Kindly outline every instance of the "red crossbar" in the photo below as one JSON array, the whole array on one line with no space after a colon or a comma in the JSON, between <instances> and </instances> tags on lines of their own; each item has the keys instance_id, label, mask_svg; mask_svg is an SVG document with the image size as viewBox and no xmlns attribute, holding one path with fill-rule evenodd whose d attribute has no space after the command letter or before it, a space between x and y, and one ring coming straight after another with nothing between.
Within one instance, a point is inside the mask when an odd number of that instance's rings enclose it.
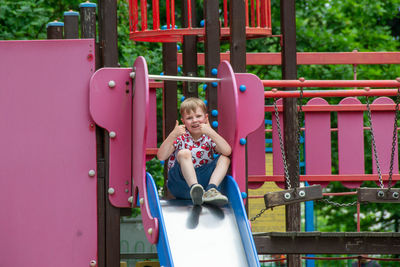
<instances>
[{"instance_id":1,"label":"red crossbar","mask_svg":"<svg viewBox=\"0 0 400 267\"><path fill-rule=\"evenodd\" d=\"M307 112L319 112L324 111L328 112L343 111L366 111L367 109L366 105L356 105L342 104L340 105L306 105L302 106L302 111ZM396 106L395 104L371 104L370 106L370 110L375 111L394 111ZM275 110L274 106L268 105L264 107L264 111L267 112L275 112ZM279 112L283 112L283 107L284 106L281 105L277 106Z\"/></svg>"},{"instance_id":2,"label":"red crossbar","mask_svg":"<svg viewBox=\"0 0 400 267\"><path fill-rule=\"evenodd\" d=\"M400 52L337 52L339 53L331 52L299 52L297 55L297 65L325 65L348 64L352 65L377 64L400 64ZM281 53L246 53L246 65L281 65ZM205 63L203 53L198 53L198 65L204 65ZM227 51L226 53L221 53L221 60L230 60L230 55ZM178 54L178 65L182 65L182 54ZM266 27L269 28L268 24Z\"/></svg>"}]
</instances>

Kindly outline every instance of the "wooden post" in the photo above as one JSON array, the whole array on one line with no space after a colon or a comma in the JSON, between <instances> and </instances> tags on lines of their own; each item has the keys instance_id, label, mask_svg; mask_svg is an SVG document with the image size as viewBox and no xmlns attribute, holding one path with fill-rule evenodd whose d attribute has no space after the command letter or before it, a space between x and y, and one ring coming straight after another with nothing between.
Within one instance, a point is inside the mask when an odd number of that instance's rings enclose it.
<instances>
[{"instance_id":1,"label":"wooden post","mask_svg":"<svg viewBox=\"0 0 400 267\"><path fill-rule=\"evenodd\" d=\"M92 38L96 40L97 35L96 30L96 9L97 5L94 3L86 2L80 4L81 29L81 37L84 38ZM103 66L102 61L101 51L99 43L95 41L96 43L95 54L96 62L96 69L98 69L102 67Z\"/></svg>"},{"instance_id":2,"label":"wooden post","mask_svg":"<svg viewBox=\"0 0 400 267\"><path fill-rule=\"evenodd\" d=\"M183 71L183 76L197 76L197 36L193 35L183 37L182 51ZM198 97L198 84L193 82L183 82L183 94L187 97ZM182 0L182 14L184 14L182 17L182 24L185 29L189 26L188 17L186 14L188 14L187 0ZM191 0L191 14L192 18L191 25L192 27L196 27L196 14L195 9L196 0Z\"/></svg>"},{"instance_id":3,"label":"wooden post","mask_svg":"<svg viewBox=\"0 0 400 267\"><path fill-rule=\"evenodd\" d=\"M230 4L229 16L231 37L230 42L230 62L234 72L242 73L246 73L246 30L245 9L246 11L245 1L241 0L232 0Z\"/></svg>"},{"instance_id":4,"label":"wooden post","mask_svg":"<svg viewBox=\"0 0 400 267\"><path fill-rule=\"evenodd\" d=\"M296 45L296 32L295 9L295 0L280 0L281 16L281 29L283 45L282 48L282 79L292 80L297 79ZM296 98L285 98L283 102L284 114L284 138L286 155L291 187L293 188L299 186L299 176L297 159L298 155L295 153L288 153L289 151L293 152L298 145L296 130L298 126ZM286 205L286 231L300 231L300 204L298 203ZM301 263L299 255L287 255L287 266L290 267L300 266ZM296 88L285 88L285 90L296 90Z\"/></svg>"},{"instance_id":5,"label":"wooden post","mask_svg":"<svg viewBox=\"0 0 400 267\"><path fill-rule=\"evenodd\" d=\"M54 21L47 24L47 39L63 39L63 33L64 23L62 22Z\"/></svg>"},{"instance_id":6,"label":"wooden post","mask_svg":"<svg viewBox=\"0 0 400 267\"><path fill-rule=\"evenodd\" d=\"M177 97L177 81L164 81L163 100L163 140L169 135L174 128L176 120L178 120ZM166 75L177 75L177 43L163 43L162 47L163 53L163 70ZM164 190L166 198L171 197L165 182ZM164 177L167 177L167 161L164 166Z\"/></svg>"},{"instance_id":7,"label":"wooden post","mask_svg":"<svg viewBox=\"0 0 400 267\"><path fill-rule=\"evenodd\" d=\"M65 39L78 39L79 37L79 13L71 10L69 11L64 12L64 35Z\"/></svg>"},{"instance_id":8,"label":"wooden post","mask_svg":"<svg viewBox=\"0 0 400 267\"><path fill-rule=\"evenodd\" d=\"M104 67L118 67L118 52L117 29L117 1L113 0L99 0L99 37L100 47L101 51L102 63Z\"/></svg>"},{"instance_id":9,"label":"wooden post","mask_svg":"<svg viewBox=\"0 0 400 267\"><path fill-rule=\"evenodd\" d=\"M219 9L219 5L218 1L210 0L204 0L205 39L204 43L205 49L205 75L208 77L216 77L212 73L212 69L217 69L220 62L220 32ZM212 110L216 110L218 105L217 98L217 89L216 84L208 83L206 91L206 97L208 104L208 109L209 115ZM214 117L214 120L217 120L217 117Z\"/></svg>"}]
</instances>

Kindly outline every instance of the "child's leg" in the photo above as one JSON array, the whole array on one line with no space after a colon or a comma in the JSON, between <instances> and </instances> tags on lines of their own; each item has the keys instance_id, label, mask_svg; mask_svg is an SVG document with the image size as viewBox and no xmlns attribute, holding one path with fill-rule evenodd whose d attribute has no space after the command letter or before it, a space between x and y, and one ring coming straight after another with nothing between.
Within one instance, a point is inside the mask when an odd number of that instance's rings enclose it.
<instances>
[{"instance_id":1,"label":"child's leg","mask_svg":"<svg viewBox=\"0 0 400 267\"><path fill-rule=\"evenodd\" d=\"M217 186L217 188L225 177L230 164L230 158L223 155L218 156L218 160L215 169L212 174L210 178L209 184L213 184Z\"/></svg>"},{"instance_id":2,"label":"child's leg","mask_svg":"<svg viewBox=\"0 0 400 267\"><path fill-rule=\"evenodd\" d=\"M231 160L227 157L222 155L219 157L214 170L210 178L210 180L205 192L203 196L203 202L214 205L218 206L222 206L228 203L228 198L220 193L217 188L225 177L226 174L229 167L230 161Z\"/></svg>"},{"instance_id":3,"label":"child's leg","mask_svg":"<svg viewBox=\"0 0 400 267\"><path fill-rule=\"evenodd\" d=\"M183 149L178 152L177 157L178 162L181 168L181 171L183 176L187 183L190 188L190 194L192 201L194 205L201 205L203 202L202 198L204 191L203 187L199 184L198 183L196 174L192 160L192 155L191 151L187 149Z\"/></svg>"},{"instance_id":4,"label":"child's leg","mask_svg":"<svg viewBox=\"0 0 400 267\"><path fill-rule=\"evenodd\" d=\"M191 151L187 149L182 149L184 150L180 150L177 154L177 159L180 165L182 174L188 185L190 187L194 184L198 183L197 178L192 160L192 155Z\"/></svg>"}]
</instances>

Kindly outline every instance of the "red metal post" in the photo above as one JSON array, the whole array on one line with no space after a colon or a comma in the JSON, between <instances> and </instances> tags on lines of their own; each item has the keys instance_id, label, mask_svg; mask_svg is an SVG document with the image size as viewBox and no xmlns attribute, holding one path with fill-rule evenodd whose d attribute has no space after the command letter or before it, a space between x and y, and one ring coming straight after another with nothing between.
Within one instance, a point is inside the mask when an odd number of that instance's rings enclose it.
<instances>
[{"instance_id":1,"label":"red metal post","mask_svg":"<svg viewBox=\"0 0 400 267\"><path fill-rule=\"evenodd\" d=\"M166 0L166 23L167 29L170 29L170 0Z\"/></svg>"},{"instance_id":2,"label":"red metal post","mask_svg":"<svg viewBox=\"0 0 400 267\"><path fill-rule=\"evenodd\" d=\"M141 19L142 17L141 29L142 31L147 30L147 1L145 0L141 0Z\"/></svg>"},{"instance_id":3,"label":"red metal post","mask_svg":"<svg viewBox=\"0 0 400 267\"><path fill-rule=\"evenodd\" d=\"M189 29L192 28L192 13L191 0L187 0L187 4L188 16L188 27Z\"/></svg>"},{"instance_id":4,"label":"red metal post","mask_svg":"<svg viewBox=\"0 0 400 267\"><path fill-rule=\"evenodd\" d=\"M256 0L256 4L257 18L257 27L260 27L260 12L261 14L260 10L261 12L260 7L260 0Z\"/></svg>"},{"instance_id":5,"label":"red metal post","mask_svg":"<svg viewBox=\"0 0 400 267\"><path fill-rule=\"evenodd\" d=\"M255 24L255 19L254 15L255 17L254 10L254 0L250 0L251 17L250 19L251 23L250 23L253 28ZM248 1L246 0L246 27L250 26L249 25L248 10Z\"/></svg>"},{"instance_id":6,"label":"red metal post","mask_svg":"<svg viewBox=\"0 0 400 267\"><path fill-rule=\"evenodd\" d=\"M171 0L171 25L172 23L171 28L174 29L175 27L175 0ZM190 26L190 21L189 24Z\"/></svg>"},{"instance_id":7,"label":"red metal post","mask_svg":"<svg viewBox=\"0 0 400 267\"><path fill-rule=\"evenodd\" d=\"M157 0L153 0L153 29L156 30L160 29L159 11L159 1Z\"/></svg>"},{"instance_id":8,"label":"red metal post","mask_svg":"<svg viewBox=\"0 0 400 267\"><path fill-rule=\"evenodd\" d=\"M223 1L224 17L224 27L228 27L228 5L227 0L225 0Z\"/></svg>"}]
</instances>

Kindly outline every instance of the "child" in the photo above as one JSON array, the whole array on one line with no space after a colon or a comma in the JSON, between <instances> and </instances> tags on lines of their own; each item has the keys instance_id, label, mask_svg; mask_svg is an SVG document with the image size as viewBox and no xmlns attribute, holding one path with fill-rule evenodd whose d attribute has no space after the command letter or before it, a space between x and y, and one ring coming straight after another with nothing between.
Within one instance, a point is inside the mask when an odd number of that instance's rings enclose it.
<instances>
[{"instance_id":1,"label":"child","mask_svg":"<svg viewBox=\"0 0 400 267\"><path fill-rule=\"evenodd\" d=\"M228 201L227 197L223 195L219 192L218 187L224 178L228 169L230 162L231 146L217 132L210 127L206 107L203 101L197 98L188 98L182 103L180 108L181 118L183 125L179 125L177 120L174 129L165 140L160 147L157 154L158 160L165 160L169 157L168 166L168 188L175 197L183 199L192 199L193 205L200 205L204 202L210 204L220 206L225 205ZM213 160L213 156L216 151L221 154Z\"/></svg>"}]
</instances>

